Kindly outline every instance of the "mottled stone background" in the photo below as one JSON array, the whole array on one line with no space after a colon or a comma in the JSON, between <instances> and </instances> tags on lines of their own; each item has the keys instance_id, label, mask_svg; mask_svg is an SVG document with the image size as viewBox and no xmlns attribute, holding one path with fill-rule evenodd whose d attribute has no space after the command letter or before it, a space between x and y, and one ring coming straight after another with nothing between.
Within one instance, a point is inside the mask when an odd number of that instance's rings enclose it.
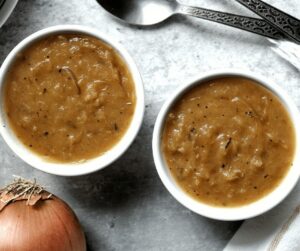
<instances>
[{"instance_id":1,"label":"mottled stone background","mask_svg":"<svg viewBox=\"0 0 300 251\"><path fill-rule=\"evenodd\" d=\"M264 38L217 24L186 17L175 17L162 24L152 28L144 29L126 26L107 15L94 0L21 0L9 20L0 30L0 62L1 64L12 48L24 38L39 29L58 24L80 24L94 27L120 41L128 50L138 65L144 81L147 105L143 126L136 140L124 156L115 163L104 170L87 176L72 178L59 177L43 173L30 167L13 154L0 137L0 187L9 182L14 174L30 178L36 177L40 183L45 184L51 191L64 199L73 207L80 219L86 233L90 250L161 250L165 251L220 250L224 247L239 226L241 222L225 222L210 220L195 214L182 206L166 191L156 172L152 158L151 139L154 122L160 108L165 100L175 88L186 83L200 73L210 70L230 67L248 69L266 76L286 89L298 105L300 105L299 84L299 74L295 69L272 52L269 44ZM182 2L247 15L251 13L232 0L195 0ZM300 5L297 0L270 0L269 2L299 17Z\"/></svg>"}]
</instances>

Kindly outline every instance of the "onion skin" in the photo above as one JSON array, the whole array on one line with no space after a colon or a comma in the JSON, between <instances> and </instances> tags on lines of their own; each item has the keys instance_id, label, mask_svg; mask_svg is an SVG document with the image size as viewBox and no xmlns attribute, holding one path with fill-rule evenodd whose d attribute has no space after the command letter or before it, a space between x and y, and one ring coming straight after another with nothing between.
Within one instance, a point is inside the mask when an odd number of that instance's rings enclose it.
<instances>
[{"instance_id":1,"label":"onion skin","mask_svg":"<svg viewBox=\"0 0 300 251\"><path fill-rule=\"evenodd\" d=\"M0 213L0 251L86 251L86 244L85 237L77 218L69 206L65 202L52 195L50 199L39 201L33 206L26 205L26 200L15 201L5 206L5 207Z\"/></svg>"}]
</instances>

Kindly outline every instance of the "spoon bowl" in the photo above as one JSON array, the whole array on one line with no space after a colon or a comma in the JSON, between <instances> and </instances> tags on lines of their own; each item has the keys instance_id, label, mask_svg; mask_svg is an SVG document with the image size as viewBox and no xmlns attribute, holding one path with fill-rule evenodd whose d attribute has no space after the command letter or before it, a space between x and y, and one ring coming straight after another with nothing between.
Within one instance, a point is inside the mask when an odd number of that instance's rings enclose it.
<instances>
[{"instance_id":1,"label":"spoon bowl","mask_svg":"<svg viewBox=\"0 0 300 251\"><path fill-rule=\"evenodd\" d=\"M97 0L98 2L103 8L114 16L130 24L135 25L141 25L145 26L152 25L159 23L165 20L171 16L175 13L177 9L179 4L174 0Z\"/></svg>"}]
</instances>

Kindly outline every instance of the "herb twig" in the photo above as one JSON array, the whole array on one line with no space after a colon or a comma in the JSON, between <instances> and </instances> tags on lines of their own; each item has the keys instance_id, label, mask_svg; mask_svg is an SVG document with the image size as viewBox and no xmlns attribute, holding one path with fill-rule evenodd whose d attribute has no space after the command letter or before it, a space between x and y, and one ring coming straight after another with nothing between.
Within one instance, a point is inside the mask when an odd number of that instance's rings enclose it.
<instances>
[{"instance_id":1,"label":"herb twig","mask_svg":"<svg viewBox=\"0 0 300 251\"><path fill-rule=\"evenodd\" d=\"M15 201L22 198L28 201L26 202L29 203L29 202L32 197L33 196L37 195L41 195L41 193L45 192L44 188L36 183L36 180L32 181L24 179L20 177L16 177L13 183L8 185L2 189L0 191L0 199L2 203L7 204ZM53 195L51 194L49 195L48 198L49 198ZM4 201L3 198L7 198ZM11 196L6 196L9 195Z\"/></svg>"}]
</instances>

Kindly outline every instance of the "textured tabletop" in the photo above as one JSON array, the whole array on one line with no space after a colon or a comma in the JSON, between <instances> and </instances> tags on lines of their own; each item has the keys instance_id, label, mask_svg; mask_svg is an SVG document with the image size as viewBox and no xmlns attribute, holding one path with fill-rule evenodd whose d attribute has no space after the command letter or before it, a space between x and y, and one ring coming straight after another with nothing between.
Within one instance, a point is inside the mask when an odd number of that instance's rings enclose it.
<instances>
[{"instance_id":1,"label":"textured tabletop","mask_svg":"<svg viewBox=\"0 0 300 251\"><path fill-rule=\"evenodd\" d=\"M262 37L194 18L175 17L156 27L144 29L126 26L107 15L98 5L95 0L20 0L8 22L0 30L0 64L13 47L24 38L39 29L58 24L80 24L94 27L120 41L128 50L136 62L144 80L146 99L146 110L144 122L138 137L127 152L117 162L103 170L87 176L72 178L58 177L41 172L32 168L18 159L0 137L0 187L9 182L14 174L29 178L36 178L52 192L67 201L76 212L85 230L90 250L161 250L165 251L172 250L186 251L195 250L222 250L239 226L241 222L224 222L211 220L197 215L180 205L167 191L162 184L156 172L152 157L151 144L152 132L156 117L162 104L175 88L186 83L197 75L209 70L224 68L241 68L253 71L266 76L286 89L300 107L299 82L299 73L291 66L272 52L267 41ZM182 2L248 15L250 12L232 0L196 0ZM267 1L300 18L300 5L297 0L286 1L282 0Z\"/></svg>"}]
</instances>

